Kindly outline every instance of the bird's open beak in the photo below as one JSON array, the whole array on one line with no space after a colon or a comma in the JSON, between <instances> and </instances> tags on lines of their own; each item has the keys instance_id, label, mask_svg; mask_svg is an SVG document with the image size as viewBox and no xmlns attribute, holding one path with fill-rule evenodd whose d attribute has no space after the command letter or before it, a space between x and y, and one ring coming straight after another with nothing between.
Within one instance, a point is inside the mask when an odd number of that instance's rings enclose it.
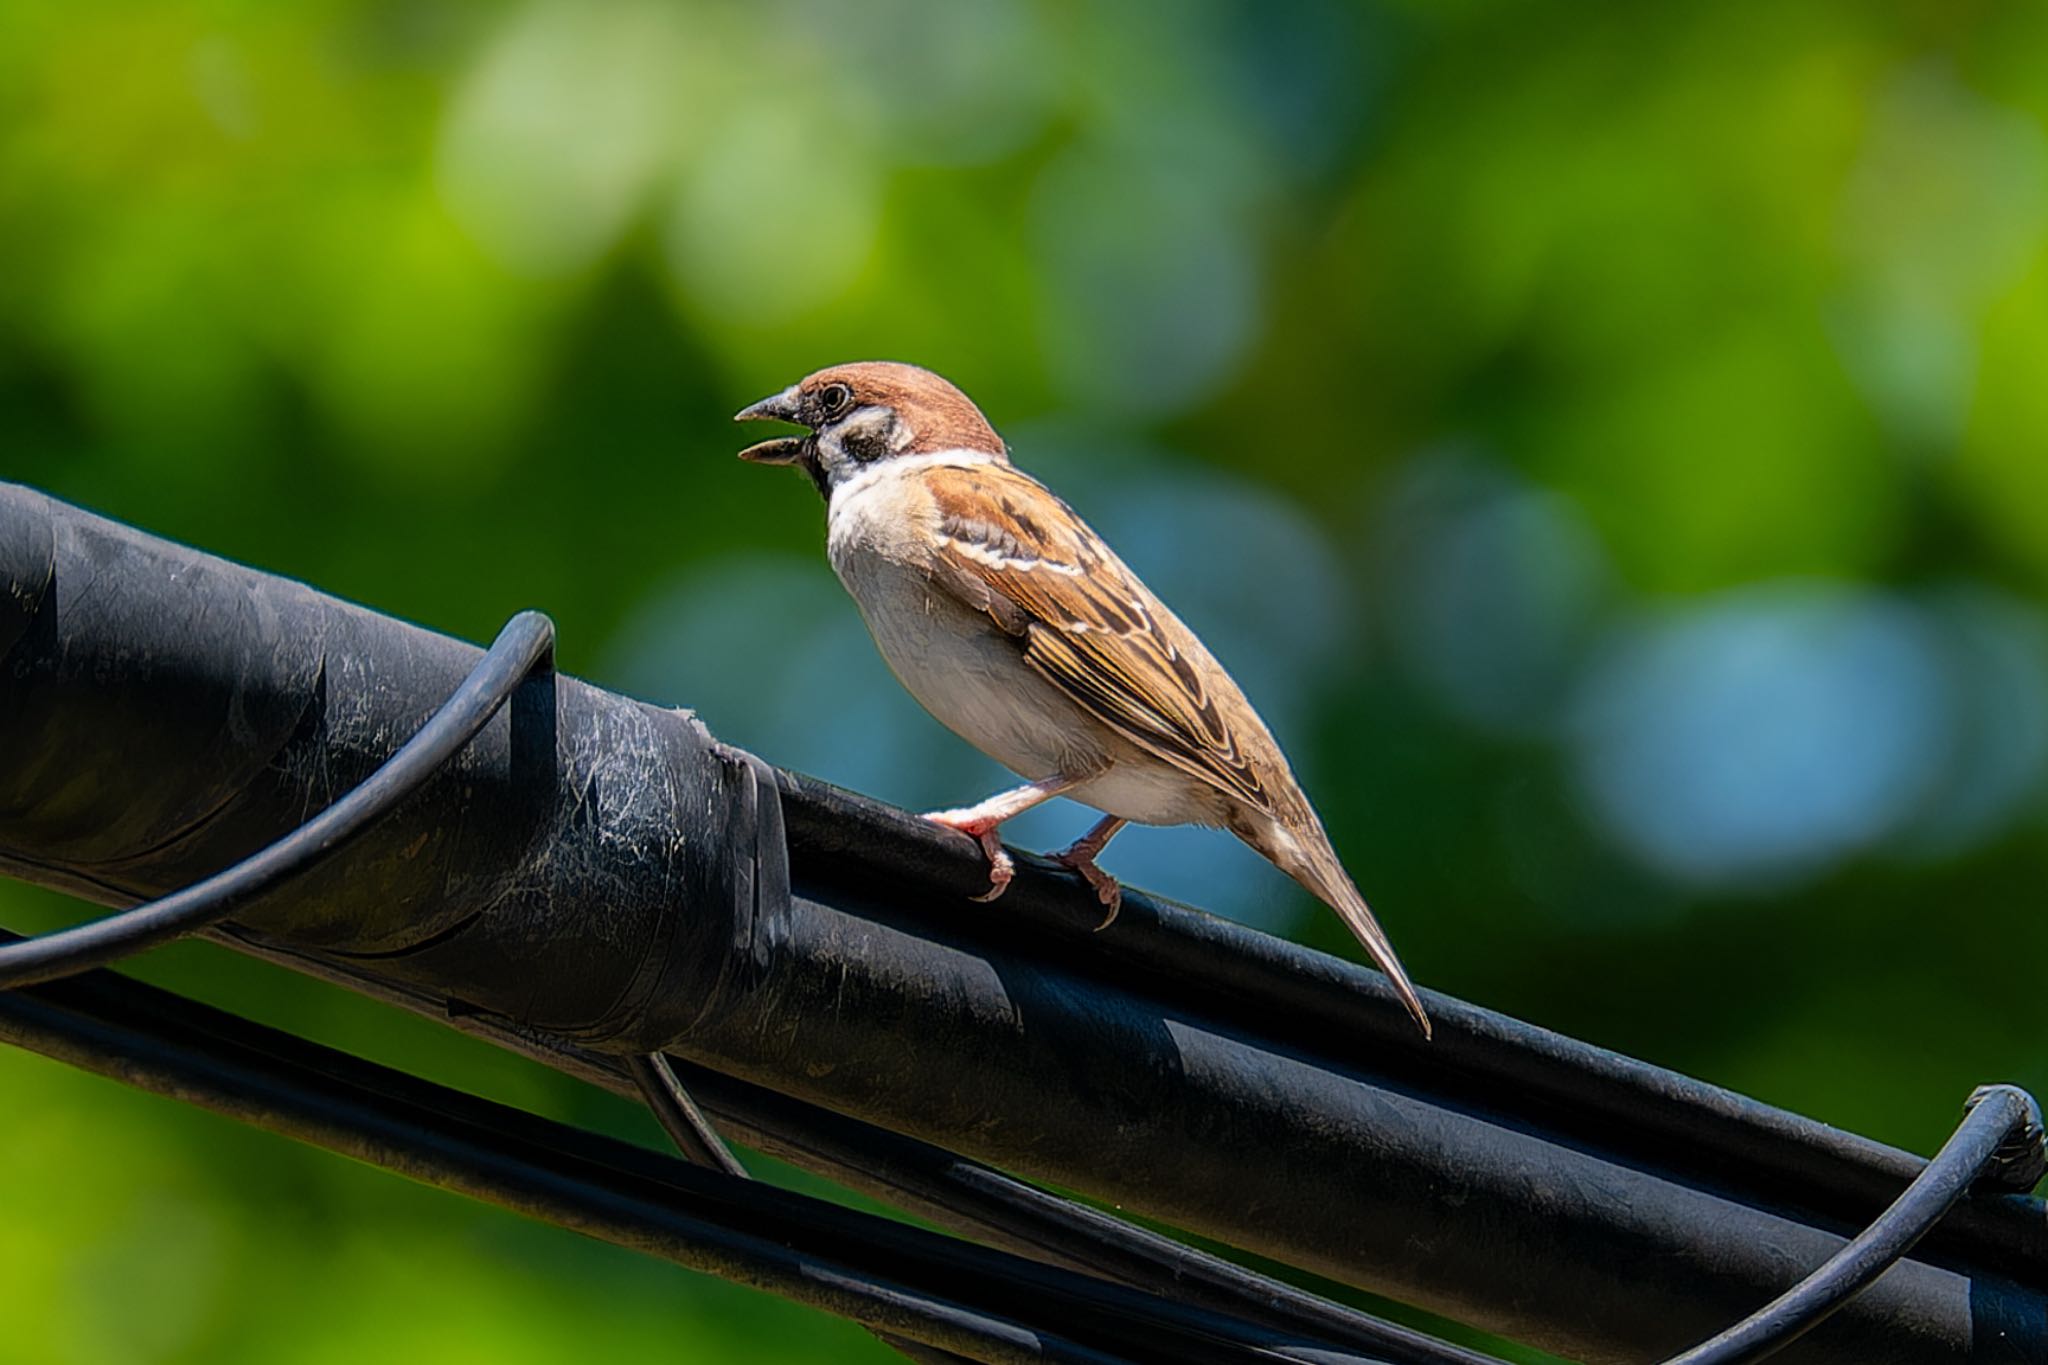
<instances>
[{"instance_id":1,"label":"bird's open beak","mask_svg":"<svg viewBox=\"0 0 2048 1365\"><path fill-rule=\"evenodd\" d=\"M807 435L776 438L750 446L738 453L740 459L765 464L792 464L801 460L812 438ZM794 423L799 422L797 388L791 387L748 406L735 415L735 421L777 420Z\"/></svg>"}]
</instances>

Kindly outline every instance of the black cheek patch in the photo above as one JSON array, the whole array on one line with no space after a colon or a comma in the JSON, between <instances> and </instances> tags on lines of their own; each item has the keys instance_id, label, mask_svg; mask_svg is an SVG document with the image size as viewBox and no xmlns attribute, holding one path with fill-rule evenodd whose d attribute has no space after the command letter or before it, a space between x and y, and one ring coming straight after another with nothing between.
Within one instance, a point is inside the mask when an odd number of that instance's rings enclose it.
<instances>
[{"instance_id":1,"label":"black cheek patch","mask_svg":"<svg viewBox=\"0 0 2048 1365\"><path fill-rule=\"evenodd\" d=\"M839 432L839 444L845 455L855 463L864 465L871 464L894 453L898 420L892 412L885 419L841 428Z\"/></svg>"}]
</instances>

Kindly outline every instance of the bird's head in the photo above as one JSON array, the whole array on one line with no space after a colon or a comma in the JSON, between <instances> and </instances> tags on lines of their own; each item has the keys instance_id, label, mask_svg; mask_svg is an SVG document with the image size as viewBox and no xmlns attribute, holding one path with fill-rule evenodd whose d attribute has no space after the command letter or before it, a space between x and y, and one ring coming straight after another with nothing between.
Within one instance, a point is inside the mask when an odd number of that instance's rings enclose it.
<instances>
[{"instance_id":1,"label":"bird's head","mask_svg":"<svg viewBox=\"0 0 2048 1365\"><path fill-rule=\"evenodd\" d=\"M889 458L951 450L970 450L1006 459L1005 445L973 402L949 381L921 367L893 362L857 362L819 370L786 389L739 411L734 420L778 420L810 428L808 434L767 440L740 451L740 458L754 463L795 465L804 469L824 495L861 471Z\"/></svg>"}]
</instances>

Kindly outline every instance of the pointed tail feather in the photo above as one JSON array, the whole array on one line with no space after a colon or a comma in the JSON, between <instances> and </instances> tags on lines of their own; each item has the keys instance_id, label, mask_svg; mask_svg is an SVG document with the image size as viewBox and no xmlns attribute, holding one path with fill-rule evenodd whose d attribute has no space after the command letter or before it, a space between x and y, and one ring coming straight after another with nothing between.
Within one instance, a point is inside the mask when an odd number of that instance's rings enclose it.
<instances>
[{"instance_id":1,"label":"pointed tail feather","mask_svg":"<svg viewBox=\"0 0 2048 1365\"><path fill-rule=\"evenodd\" d=\"M1319 830L1309 838L1292 841L1295 847L1260 851L1303 886L1338 913L1386 977L1427 1040L1433 1035L1432 1025L1417 992L1401 964L1389 938Z\"/></svg>"}]
</instances>

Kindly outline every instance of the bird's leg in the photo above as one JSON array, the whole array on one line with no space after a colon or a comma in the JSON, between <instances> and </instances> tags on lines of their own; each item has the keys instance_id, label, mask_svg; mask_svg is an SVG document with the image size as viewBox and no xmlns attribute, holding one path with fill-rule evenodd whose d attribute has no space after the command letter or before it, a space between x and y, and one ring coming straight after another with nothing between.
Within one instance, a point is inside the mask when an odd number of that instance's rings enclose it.
<instances>
[{"instance_id":1,"label":"bird's leg","mask_svg":"<svg viewBox=\"0 0 2048 1365\"><path fill-rule=\"evenodd\" d=\"M1112 815L1106 815L1095 826L1066 849L1051 855L1052 860L1080 874L1094 890L1099 900L1106 908L1106 915L1096 927L1097 932L1107 927L1116 919L1121 907L1122 894L1120 885L1115 878L1097 866L1094 859L1127 821Z\"/></svg>"},{"instance_id":2,"label":"bird's leg","mask_svg":"<svg viewBox=\"0 0 2048 1365\"><path fill-rule=\"evenodd\" d=\"M991 902L1002 894L1014 876L1014 863L995 833L1001 823L1080 784L1086 778L1061 775L1038 781L995 795L972 807L928 812L924 818L942 826L960 831L977 840L990 865L990 890L972 899Z\"/></svg>"}]
</instances>

